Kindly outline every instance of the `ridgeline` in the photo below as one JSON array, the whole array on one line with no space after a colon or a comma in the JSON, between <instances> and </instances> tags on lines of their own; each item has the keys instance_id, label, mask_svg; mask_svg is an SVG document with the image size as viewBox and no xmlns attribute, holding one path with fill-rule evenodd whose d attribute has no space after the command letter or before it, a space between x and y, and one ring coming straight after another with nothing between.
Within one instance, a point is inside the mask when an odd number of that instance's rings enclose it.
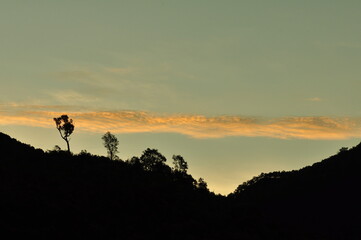
<instances>
[{"instance_id":1,"label":"ridgeline","mask_svg":"<svg viewBox=\"0 0 361 240\"><path fill-rule=\"evenodd\" d=\"M315 164L296 171L266 173L254 178L240 185L233 193L226 196L216 195L208 190L205 182L197 181L185 171L175 170L165 164L165 160L149 163L154 157L162 159L160 153L153 149L145 150L142 157L134 157L128 161L114 160L105 157L93 155L85 151L78 154L73 154L60 150L44 151L22 143L0 132L0 199L1 236L21 237L43 239L66 239L70 238L87 239L240 239L361 239L360 175L361 159L361 144L351 149L343 149L334 156Z\"/></svg>"}]
</instances>

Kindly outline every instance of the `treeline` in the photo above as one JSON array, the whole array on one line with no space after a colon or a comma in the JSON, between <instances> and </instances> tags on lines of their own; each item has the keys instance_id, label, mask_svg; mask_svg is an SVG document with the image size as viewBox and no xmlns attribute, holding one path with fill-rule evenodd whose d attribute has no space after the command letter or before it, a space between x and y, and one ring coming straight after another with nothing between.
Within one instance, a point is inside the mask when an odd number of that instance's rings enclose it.
<instances>
[{"instance_id":1,"label":"treeline","mask_svg":"<svg viewBox=\"0 0 361 240\"><path fill-rule=\"evenodd\" d=\"M146 171L169 173L173 172L174 175L180 176L184 178L189 180L195 187L204 191L209 191L206 183L203 178L199 178L197 181L187 174L188 164L181 155L172 155L173 163L174 167L172 168L165 164L167 160L165 156L160 153L157 149L153 149L147 148L140 157L133 157L127 160L126 159L126 163L139 167ZM53 119L56 125L56 129L58 130L61 137L67 144L67 152L71 155L70 146L70 136L74 131L75 127L72 119L70 119L68 115L60 115L62 116ZM117 155L119 142L115 135L114 135L108 131L102 136L103 144L107 151L108 157L111 160L117 160L122 161ZM49 153L60 152L61 148L56 144L52 151L48 151ZM85 155L92 156L85 149L79 155Z\"/></svg>"},{"instance_id":2,"label":"treeline","mask_svg":"<svg viewBox=\"0 0 361 240\"><path fill-rule=\"evenodd\" d=\"M166 166L166 158L155 149L146 149L140 157L134 157L126 161L116 160L111 160L107 157L99 156L83 151L77 155L57 149L46 152L21 143L0 132L0 150L1 154L0 175L0 185L1 197L0 201L1 219L6 224L1 227L9 234L26 237L44 236L44 239L62 239L72 237L80 238L93 237L104 239L142 239L146 236L170 235L170 239L179 239L183 237L196 236L200 239L213 233L217 235L214 211L219 207L223 205L224 197L210 193L204 180L196 181L187 171L188 165L180 155L173 156L174 167Z\"/></svg>"},{"instance_id":3,"label":"treeline","mask_svg":"<svg viewBox=\"0 0 361 240\"><path fill-rule=\"evenodd\" d=\"M209 192L203 179L197 181L187 172L189 164L179 155L173 155L173 167L167 166L167 160L157 149L147 149L138 157L133 157L124 161L109 157L97 156L85 151L76 155L58 148L48 151L34 148L0 133L0 216L2 223L0 233L16 237L34 237L42 239L88 238L95 239L360 239L361 211L360 203L361 197L359 170L361 166L361 144L351 149L342 148L339 153L323 161L297 171L264 173L240 185L233 193L226 197Z\"/></svg>"}]
</instances>

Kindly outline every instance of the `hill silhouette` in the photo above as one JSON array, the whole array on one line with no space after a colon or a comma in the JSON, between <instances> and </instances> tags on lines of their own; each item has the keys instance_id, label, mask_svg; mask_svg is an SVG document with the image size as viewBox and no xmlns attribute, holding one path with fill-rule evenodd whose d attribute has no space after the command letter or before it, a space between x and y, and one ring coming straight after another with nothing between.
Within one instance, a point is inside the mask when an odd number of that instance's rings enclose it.
<instances>
[{"instance_id":1,"label":"hill silhouette","mask_svg":"<svg viewBox=\"0 0 361 240\"><path fill-rule=\"evenodd\" d=\"M229 197L234 199L239 204L257 206L259 210L263 212L264 221L268 223L270 222L278 228L283 228L282 233L294 237L299 236L299 239L312 236L316 239L360 239L361 235L360 231L361 215L361 192L360 188L361 180L360 176L361 158L361 143L359 145L349 150L342 148L339 153L327 159L301 169L297 171L264 173L240 185Z\"/></svg>"},{"instance_id":2,"label":"hill silhouette","mask_svg":"<svg viewBox=\"0 0 361 240\"><path fill-rule=\"evenodd\" d=\"M205 185L198 182L189 174L175 170L162 163L154 165L151 170L143 168L144 158L135 157L128 161L112 161L105 157L93 155L85 151L74 155L64 151L55 150L45 152L11 138L7 135L0 133L0 187L1 197L0 204L2 227L1 234L16 237L36 237L42 239L86 238L99 239L286 239L360 239L360 177L361 144L349 150L344 149L334 156L315 164L296 171L266 173L254 178L242 184L231 194L226 197L209 192Z\"/></svg>"}]
</instances>

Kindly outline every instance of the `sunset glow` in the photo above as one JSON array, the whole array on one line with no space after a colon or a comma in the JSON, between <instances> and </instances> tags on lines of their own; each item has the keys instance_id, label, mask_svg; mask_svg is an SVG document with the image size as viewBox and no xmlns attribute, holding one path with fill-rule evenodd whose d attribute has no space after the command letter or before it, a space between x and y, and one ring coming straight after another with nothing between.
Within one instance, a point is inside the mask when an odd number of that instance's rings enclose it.
<instances>
[{"instance_id":1,"label":"sunset glow","mask_svg":"<svg viewBox=\"0 0 361 240\"><path fill-rule=\"evenodd\" d=\"M78 131L98 133L102 133L109 131L119 134L126 133L144 133L148 132L159 133L176 133L186 135L193 138L222 138L231 136L264 137L287 139L297 138L300 139L323 139L327 140L338 139L345 139L361 137L361 119L357 118L304 117L294 117L272 118L273 119L230 116L207 117L202 115L193 115L177 114L175 115L136 111L86 112L78 112L36 111L26 110L27 108L32 109L32 106L13 107L7 107L7 111L1 111L0 125L15 125L50 128L53 126L52 118L67 113L76 123ZM44 106L37 107L45 109L50 107Z\"/></svg>"},{"instance_id":2,"label":"sunset glow","mask_svg":"<svg viewBox=\"0 0 361 240\"><path fill-rule=\"evenodd\" d=\"M262 172L298 169L332 155L342 147L351 147L359 143L361 137L360 82L361 70L360 1L345 2L339 1L221 1L110 0L104 1L45 1L38 3L31 1L3 1L0 8L1 39L0 44L0 131L26 143L45 150L64 144L55 128L54 118L65 114L74 120L75 130L71 137L72 152L76 153L85 150L98 155L107 155L100 138L107 130L120 139L119 158L126 159L140 155L145 148L157 148L169 158L174 154L181 154L189 163L190 174L207 180L211 190L225 194L233 191L237 185Z\"/></svg>"}]
</instances>

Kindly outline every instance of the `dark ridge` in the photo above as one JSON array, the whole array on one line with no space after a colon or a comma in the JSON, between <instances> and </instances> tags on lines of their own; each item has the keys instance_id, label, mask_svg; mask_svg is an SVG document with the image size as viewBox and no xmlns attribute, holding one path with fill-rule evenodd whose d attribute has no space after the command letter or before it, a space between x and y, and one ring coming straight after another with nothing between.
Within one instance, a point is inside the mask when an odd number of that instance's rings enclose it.
<instances>
[{"instance_id":1,"label":"dark ridge","mask_svg":"<svg viewBox=\"0 0 361 240\"><path fill-rule=\"evenodd\" d=\"M161 165L151 171L144 171L141 165L120 161L112 161L105 157L96 156L86 152L74 156L65 151L50 151L46 152L21 143L0 132L0 147L1 159L0 163L1 219L4 223L1 228L9 234L16 236L37 237L42 236L47 239L77 237L81 238L90 237L105 239L139 239L166 234L175 239L191 236L201 239L204 234L212 233L216 229L209 215L223 198L198 187L192 176L185 173L174 171L166 165ZM211 204L204 205L206 201Z\"/></svg>"},{"instance_id":2,"label":"dark ridge","mask_svg":"<svg viewBox=\"0 0 361 240\"><path fill-rule=\"evenodd\" d=\"M360 239L361 235L359 226L361 226L361 192L360 188L361 180L360 174L361 160L361 144L349 149L342 148L339 153L324 160L296 171L264 173L240 185L233 193L227 196L239 205L256 206L263 214L263 221L270 222L277 228L283 228L283 232L291 236L297 232L301 239L306 235L308 240L312 235L316 239Z\"/></svg>"},{"instance_id":3,"label":"dark ridge","mask_svg":"<svg viewBox=\"0 0 361 240\"><path fill-rule=\"evenodd\" d=\"M361 239L359 228L361 224L360 213L360 175L361 145L349 149L343 149L337 154L323 161L296 171L266 173L240 185L233 193L226 197L209 192L204 182L198 182L186 172L176 171L162 162L144 167L145 158L134 157L128 161L112 161L105 157L93 155L85 151L79 154L73 154L60 150L44 151L22 143L0 132L0 208L2 225L0 231L5 236L47 239L81 238L102 239L336 239ZM146 149L153 154L157 151Z\"/></svg>"}]
</instances>

